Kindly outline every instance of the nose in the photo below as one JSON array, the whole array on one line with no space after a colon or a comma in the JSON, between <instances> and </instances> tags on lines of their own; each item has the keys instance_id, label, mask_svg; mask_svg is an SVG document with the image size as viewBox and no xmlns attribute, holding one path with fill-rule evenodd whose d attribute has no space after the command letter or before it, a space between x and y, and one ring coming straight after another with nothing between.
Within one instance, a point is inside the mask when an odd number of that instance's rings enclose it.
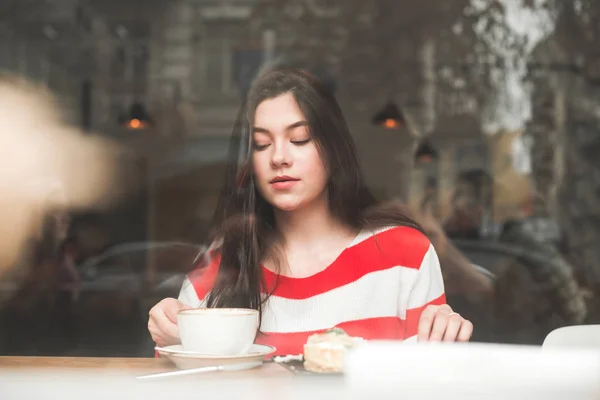
<instances>
[{"instance_id":1,"label":"nose","mask_svg":"<svg viewBox=\"0 0 600 400\"><path fill-rule=\"evenodd\" d=\"M274 144L273 149L274 149L272 154L271 161L273 168L279 168L284 166L289 168L292 164L292 158L288 146L284 143Z\"/></svg>"}]
</instances>

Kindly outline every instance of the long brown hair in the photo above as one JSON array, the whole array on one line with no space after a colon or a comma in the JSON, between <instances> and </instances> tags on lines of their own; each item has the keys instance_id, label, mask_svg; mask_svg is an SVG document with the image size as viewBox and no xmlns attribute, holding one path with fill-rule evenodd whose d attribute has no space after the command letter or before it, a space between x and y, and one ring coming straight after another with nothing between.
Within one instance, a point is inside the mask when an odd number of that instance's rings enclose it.
<instances>
[{"instance_id":1,"label":"long brown hair","mask_svg":"<svg viewBox=\"0 0 600 400\"><path fill-rule=\"evenodd\" d=\"M418 224L393 207L388 207L378 202L366 186L355 145L341 110L334 96L322 82L308 73L297 69L278 67L261 74L253 83L244 106L237 119L230 149L232 158L214 218L214 239L221 257L220 265L215 284L207 299L207 307L243 307L256 309L261 312L268 295L261 294L264 284L261 263L267 251L280 241L276 225L272 206L261 197L256 188L251 163L252 149L250 143L255 111L260 103L287 93L292 94L309 125L310 134L315 143L329 173L328 193L331 212L341 221L355 229L375 229L386 226L400 225L409 226L422 231Z\"/></svg>"}]
</instances>

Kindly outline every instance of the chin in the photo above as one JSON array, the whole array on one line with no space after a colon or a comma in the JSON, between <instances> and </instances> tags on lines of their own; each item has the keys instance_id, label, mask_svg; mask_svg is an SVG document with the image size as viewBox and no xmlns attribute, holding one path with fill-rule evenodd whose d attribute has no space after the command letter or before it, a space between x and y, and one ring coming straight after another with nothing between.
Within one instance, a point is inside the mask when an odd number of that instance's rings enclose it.
<instances>
[{"instance_id":1,"label":"chin","mask_svg":"<svg viewBox=\"0 0 600 400\"><path fill-rule=\"evenodd\" d=\"M284 211L294 211L298 209L303 207L305 203L302 198L298 198L297 196L282 195L278 196L274 196L268 199L267 198L268 203L275 208Z\"/></svg>"},{"instance_id":2,"label":"chin","mask_svg":"<svg viewBox=\"0 0 600 400\"><path fill-rule=\"evenodd\" d=\"M275 202L271 203L273 207L282 211L294 211L300 208L301 204L293 202Z\"/></svg>"},{"instance_id":3,"label":"chin","mask_svg":"<svg viewBox=\"0 0 600 400\"><path fill-rule=\"evenodd\" d=\"M269 204L275 208L283 211L290 212L295 211L311 206L318 204L320 197L318 196L313 197L311 196L292 194L282 194L278 195L274 195L267 200Z\"/></svg>"}]
</instances>

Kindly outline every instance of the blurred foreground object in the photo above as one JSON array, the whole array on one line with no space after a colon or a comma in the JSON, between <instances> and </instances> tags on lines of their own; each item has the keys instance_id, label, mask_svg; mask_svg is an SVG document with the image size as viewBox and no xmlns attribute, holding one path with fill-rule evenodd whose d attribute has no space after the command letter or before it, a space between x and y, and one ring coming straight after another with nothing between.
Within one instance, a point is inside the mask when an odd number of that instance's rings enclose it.
<instances>
[{"instance_id":1,"label":"blurred foreground object","mask_svg":"<svg viewBox=\"0 0 600 400\"><path fill-rule=\"evenodd\" d=\"M382 398L391 393L401 393L403 398L413 398L405 395L416 395L420 398L507 399L597 399L600 392L600 358L593 352L571 350L543 350L539 347L483 344L405 344L394 342L366 342L348 355L345 367L345 380L349 390L358 398Z\"/></svg>"},{"instance_id":2,"label":"blurred foreground object","mask_svg":"<svg viewBox=\"0 0 600 400\"><path fill-rule=\"evenodd\" d=\"M600 379L600 358L589 352L557 350L543 350L539 347L478 344L404 344L400 342L365 342L350 353L346 363L344 376L294 375L272 363L246 373L231 373L225 372L203 376L174 377L154 382L137 381L134 377L173 368L159 364L159 359L87 359L53 358L28 361L21 358L0 360L0 383L2 398L13 399L116 399L139 400L164 399L166 392L178 399L193 398L200 392L206 398L257 400L276 398L287 399L403 399L501 399L536 400L567 399L571 400L598 399Z\"/></svg>"},{"instance_id":3,"label":"blurred foreground object","mask_svg":"<svg viewBox=\"0 0 600 400\"><path fill-rule=\"evenodd\" d=\"M103 206L115 199L120 194L118 163L121 152L116 145L94 135L86 134L64 122L56 101L47 90L20 78L0 73L0 158L4 166L0 174L0 210L2 223L0 227L0 282L6 282L10 272L12 282L20 276L26 275L28 265L25 259L32 256L25 251L28 242L39 240L43 233L42 221L52 215L62 215L68 209Z\"/></svg>"}]
</instances>

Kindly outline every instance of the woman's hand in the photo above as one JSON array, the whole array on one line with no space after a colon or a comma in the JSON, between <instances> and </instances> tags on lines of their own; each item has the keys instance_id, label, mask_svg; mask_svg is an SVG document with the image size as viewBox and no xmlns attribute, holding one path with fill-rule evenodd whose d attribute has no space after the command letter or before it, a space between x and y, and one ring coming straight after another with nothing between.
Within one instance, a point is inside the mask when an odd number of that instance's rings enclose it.
<instances>
[{"instance_id":1,"label":"woman's hand","mask_svg":"<svg viewBox=\"0 0 600 400\"><path fill-rule=\"evenodd\" d=\"M148 329L156 345L162 347L181 343L180 342L179 330L177 324L177 315L180 310L191 308L173 298L166 298L161 301L150 310L149 315Z\"/></svg>"},{"instance_id":2,"label":"woman's hand","mask_svg":"<svg viewBox=\"0 0 600 400\"><path fill-rule=\"evenodd\" d=\"M448 305L443 305L439 306L433 305L428 305L421 314L418 326L418 341L423 341L438 342L442 341L447 342L467 342L471 338L473 330L473 324L469 321L463 318L457 313L453 312L452 308Z\"/></svg>"}]
</instances>

